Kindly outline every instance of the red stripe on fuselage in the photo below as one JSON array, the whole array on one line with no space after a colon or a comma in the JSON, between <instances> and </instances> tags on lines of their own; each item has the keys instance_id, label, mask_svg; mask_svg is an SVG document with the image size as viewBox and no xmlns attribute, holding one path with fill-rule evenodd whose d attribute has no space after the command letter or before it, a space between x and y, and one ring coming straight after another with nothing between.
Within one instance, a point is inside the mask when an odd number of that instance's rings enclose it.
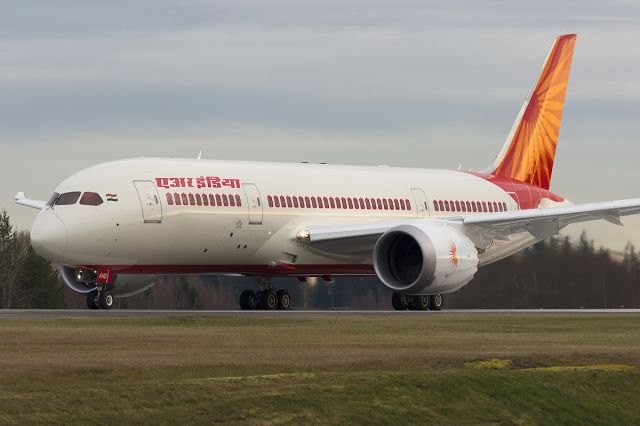
<instances>
[{"instance_id":1,"label":"red stripe on fuselage","mask_svg":"<svg viewBox=\"0 0 640 426\"><path fill-rule=\"evenodd\" d=\"M526 183L506 177L476 172L468 172L471 174L484 179L494 184L511 195L513 199L517 202L521 209L528 209L537 208L540 202L544 198L557 202L561 202L565 199L553 193L548 190Z\"/></svg>"},{"instance_id":2,"label":"red stripe on fuselage","mask_svg":"<svg viewBox=\"0 0 640 426\"><path fill-rule=\"evenodd\" d=\"M188 274L234 274L268 276L311 276L334 275L375 275L373 265L361 264L350 265L342 264L294 264L284 268L280 268L269 265L110 265L106 266L98 265L83 265L82 268L98 270L99 269L109 269L120 274L151 274L155 275Z\"/></svg>"}]
</instances>

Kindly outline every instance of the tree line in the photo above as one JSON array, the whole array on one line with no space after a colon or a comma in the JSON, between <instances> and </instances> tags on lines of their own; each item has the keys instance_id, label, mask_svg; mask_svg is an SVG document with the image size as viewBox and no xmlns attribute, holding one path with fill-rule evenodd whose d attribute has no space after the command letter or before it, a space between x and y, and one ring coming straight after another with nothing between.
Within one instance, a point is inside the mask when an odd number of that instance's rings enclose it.
<instances>
[{"instance_id":1,"label":"tree line","mask_svg":"<svg viewBox=\"0 0 640 426\"><path fill-rule=\"evenodd\" d=\"M50 262L36 254L31 246L29 234L23 231L18 233L14 228L5 209L0 214L0 308L7 309L65 308L65 299L62 284L59 279L56 269Z\"/></svg>"},{"instance_id":2,"label":"tree line","mask_svg":"<svg viewBox=\"0 0 640 426\"><path fill-rule=\"evenodd\" d=\"M640 308L640 254L630 242L621 254L599 247L584 233L575 242L565 235L549 238L515 255L479 269L474 280L460 290L445 297L445 307L452 308L550 309L555 308ZM30 245L28 233L15 231L6 212L0 213L0 308L85 308L85 297L75 294L63 284L54 265L36 254ZM247 288L259 289L259 283L251 278L218 276L165 276L156 278L155 285L139 295L124 299L117 299L117 305L121 308L154 309L234 309L238 307L238 298L241 291ZM322 309L389 309L391 292L374 277L338 277L330 283L315 277L302 282L292 278L277 278L272 281L276 287L287 289L292 295L295 308Z\"/></svg>"}]
</instances>

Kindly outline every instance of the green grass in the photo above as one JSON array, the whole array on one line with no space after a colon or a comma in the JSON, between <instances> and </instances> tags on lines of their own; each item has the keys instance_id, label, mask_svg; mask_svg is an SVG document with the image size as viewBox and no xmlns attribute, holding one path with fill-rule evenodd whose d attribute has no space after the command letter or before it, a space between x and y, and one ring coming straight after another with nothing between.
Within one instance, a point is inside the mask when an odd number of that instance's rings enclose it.
<instances>
[{"instance_id":1,"label":"green grass","mask_svg":"<svg viewBox=\"0 0 640 426\"><path fill-rule=\"evenodd\" d=\"M248 316L133 318L15 319L0 321L0 424L46 423L51 424L161 424L194 423L292 424L305 423L330 424L358 423L377 424L633 424L640 418L640 315L445 315L252 317Z\"/></svg>"}]
</instances>

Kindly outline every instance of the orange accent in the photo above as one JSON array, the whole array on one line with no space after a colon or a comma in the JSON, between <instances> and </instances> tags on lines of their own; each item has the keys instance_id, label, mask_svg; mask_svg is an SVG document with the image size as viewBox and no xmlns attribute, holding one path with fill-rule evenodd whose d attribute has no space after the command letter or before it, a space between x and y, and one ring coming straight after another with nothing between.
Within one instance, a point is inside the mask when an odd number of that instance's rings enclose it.
<instances>
[{"instance_id":1,"label":"orange accent","mask_svg":"<svg viewBox=\"0 0 640 426\"><path fill-rule=\"evenodd\" d=\"M454 269L457 269L458 265L457 251L457 247L455 243L452 242L449 247L449 259L451 264Z\"/></svg>"},{"instance_id":2,"label":"orange accent","mask_svg":"<svg viewBox=\"0 0 640 426\"><path fill-rule=\"evenodd\" d=\"M498 176L505 177L531 184L544 189L549 189L553 165L563 110L570 69L576 38L575 34L561 35L556 39L527 105L516 128L509 146L503 157L492 174Z\"/></svg>"}]
</instances>

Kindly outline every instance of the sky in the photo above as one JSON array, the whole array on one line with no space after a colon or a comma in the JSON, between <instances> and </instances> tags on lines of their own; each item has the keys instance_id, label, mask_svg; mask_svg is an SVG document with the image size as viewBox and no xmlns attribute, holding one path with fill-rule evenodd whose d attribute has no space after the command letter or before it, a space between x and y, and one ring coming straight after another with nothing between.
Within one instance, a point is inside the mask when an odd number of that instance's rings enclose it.
<instances>
[{"instance_id":1,"label":"sky","mask_svg":"<svg viewBox=\"0 0 640 426\"><path fill-rule=\"evenodd\" d=\"M76 171L104 161L140 156L196 157L201 150L204 158L273 161L302 161L406 167L484 169L498 153L556 35L578 33L551 188L575 203L640 197L638 160L640 152L637 124L640 113L640 3L628 1L420 1L334 0L134 1L60 0L53 2L23 0L3 3L0 13L0 208L6 208L18 229L29 230L37 211L13 204L14 194L24 190L30 198L47 199L59 182ZM640 247L640 218L625 218L625 228L603 223L573 225L564 232L575 237L585 228L596 244L620 251L628 240Z\"/></svg>"}]
</instances>

